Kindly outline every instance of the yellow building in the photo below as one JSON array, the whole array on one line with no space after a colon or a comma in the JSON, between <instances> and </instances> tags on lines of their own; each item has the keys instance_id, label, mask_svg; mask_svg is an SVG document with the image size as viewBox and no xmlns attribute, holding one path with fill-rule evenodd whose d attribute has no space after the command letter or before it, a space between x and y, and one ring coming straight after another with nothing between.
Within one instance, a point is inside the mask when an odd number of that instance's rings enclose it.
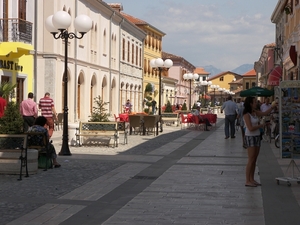
<instances>
[{"instance_id":1,"label":"yellow building","mask_svg":"<svg viewBox=\"0 0 300 225\"><path fill-rule=\"evenodd\" d=\"M135 18L131 16L127 16L123 14L123 16L144 31L147 35L144 42L144 73L143 88L144 92L147 85L151 84L152 88L152 92L150 92L144 93L145 97L148 95L157 102L159 102L159 97L162 93L159 93L159 75L158 71L153 70L150 66L150 63L151 59L162 58L162 39L165 34L163 32L144 21L137 18ZM164 75L163 73L162 76Z\"/></svg>"},{"instance_id":2,"label":"yellow building","mask_svg":"<svg viewBox=\"0 0 300 225\"><path fill-rule=\"evenodd\" d=\"M33 92L34 89L33 84L33 56L30 54L34 47L31 45L19 42L2 42L0 45L0 67L1 83L8 82L13 84L17 84L15 97L17 102L20 103L23 99L27 98L27 92Z\"/></svg>"},{"instance_id":3,"label":"yellow building","mask_svg":"<svg viewBox=\"0 0 300 225\"><path fill-rule=\"evenodd\" d=\"M32 54L34 49L32 45L33 39L33 13L28 13L27 10L34 8L34 1L28 1L22 0L18 1L1 1L2 3L0 23L1 27L0 34L0 73L1 83L8 82L18 85L15 91L15 100L20 103L25 98L27 98L27 92L33 92L34 88L34 80L33 58Z\"/></svg>"},{"instance_id":4,"label":"yellow building","mask_svg":"<svg viewBox=\"0 0 300 225\"><path fill-rule=\"evenodd\" d=\"M227 95L226 91L227 92L231 91L230 88L230 83L237 80L241 79L242 77L241 75L228 71L226 71L209 78L207 81L211 81L212 83L212 85L219 85L219 89L217 90L215 90L210 87L208 88L208 92L210 96L214 95L216 101L220 102L221 105L226 99Z\"/></svg>"}]
</instances>

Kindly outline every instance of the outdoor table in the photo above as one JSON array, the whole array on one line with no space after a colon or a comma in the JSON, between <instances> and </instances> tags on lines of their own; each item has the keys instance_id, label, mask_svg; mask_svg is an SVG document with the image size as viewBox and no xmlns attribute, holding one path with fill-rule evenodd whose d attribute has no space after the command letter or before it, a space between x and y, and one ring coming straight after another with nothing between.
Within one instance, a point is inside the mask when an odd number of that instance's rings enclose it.
<instances>
[{"instance_id":1,"label":"outdoor table","mask_svg":"<svg viewBox=\"0 0 300 225\"><path fill-rule=\"evenodd\" d=\"M129 114L125 113L121 113L123 114L119 114L120 121L123 122L129 122Z\"/></svg>"}]
</instances>

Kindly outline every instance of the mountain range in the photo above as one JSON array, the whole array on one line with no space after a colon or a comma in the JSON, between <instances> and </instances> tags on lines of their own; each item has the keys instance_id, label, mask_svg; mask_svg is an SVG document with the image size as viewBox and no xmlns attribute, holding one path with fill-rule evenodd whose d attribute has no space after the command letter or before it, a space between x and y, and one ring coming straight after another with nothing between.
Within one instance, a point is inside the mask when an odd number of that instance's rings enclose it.
<instances>
[{"instance_id":1,"label":"mountain range","mask_svg":"<svg viewBox=\"0 0 300 225\"><path fill-rule=\"evenodd\" d=\"M246 73L254 68L254 65L252 64L244 64L230 71L233 72L234 72L234 73L242 75ZM201 66L205 69L204 70L210 73L209 77L212 77L220 73L224 72L226 72L217 68L212 65L207 65L209 66Z\"/></svg>"}]
</instances>

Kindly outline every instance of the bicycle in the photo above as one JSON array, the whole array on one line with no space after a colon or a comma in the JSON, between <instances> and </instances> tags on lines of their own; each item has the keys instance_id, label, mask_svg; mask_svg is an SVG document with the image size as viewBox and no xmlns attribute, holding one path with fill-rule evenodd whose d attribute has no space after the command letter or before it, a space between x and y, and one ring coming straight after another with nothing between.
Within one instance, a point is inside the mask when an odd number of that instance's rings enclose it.
<instances>
[{"instance_id":1,"label":"bicycle","mask_svg":"<svg viewBox=\"0 0 300 225\"><path fill-rule=\"evenodd\" d=\"M279 129L279 125L278 120L275 120L276 125L273 133L275 138L275 143L274 143L277 148L280 148L280 138Z\"/></svg>"},{"instance_id":2,"label":"bicycle","mask_svg":"<svg viewBox=\"0 0 300 225\"><path fill-rule=\"evenodd\" d=\"M268 142L271 143L271 132L270 121L266 121L264 128L263 139L263 140Z\"/></svg>"}]
</instances>

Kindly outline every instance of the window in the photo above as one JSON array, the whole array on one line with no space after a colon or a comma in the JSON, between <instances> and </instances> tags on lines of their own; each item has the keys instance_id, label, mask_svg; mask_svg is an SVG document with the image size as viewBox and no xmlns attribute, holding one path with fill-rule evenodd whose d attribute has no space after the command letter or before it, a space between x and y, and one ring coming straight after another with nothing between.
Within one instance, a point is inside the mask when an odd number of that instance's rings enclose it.
<instances>
[{"instance_id":1,"label":"window","mask_svg":"<svg viewBox=\"0 0 300 225\"><path fill-rule=\"evenodd\" d=\"M127 47L127 62L130 62L130 43L128 40Z\"/></svg>"},{"instance_id":2,"label":"window","mask_svg":"<svg viewBox=\"0 0 300 225\"><path fill-rule=\"evenodd\" d=\"M133 65L134 63L134 44L132 44L132 52L131 50L132 56L132 61L131 59Z\"/></svg>"},{"instance_id":3,"label":"window","mask_svg":"<svg viewBox=\"0 0 300 225\"><path fill-rule=\"evenodd\" d=\"M19 0L19 19L26 20L26 0Z\"/></svg>"},{"instance_id":4,"label":"window","mask_svg":"<svg viewBox=\"0 0 300 225\"><path fill-rule=\"evenodd\" d=\"M249 89L249 82L246 82L246 89Z\"/></svg>"},{"instance_id":5,"label":"window","mask_svg":"<svg viewBox=\"0 0 300 225\"><path fill-rule=\"evenodd\" d=\"M139 65L141 68L142 64L141 66L142 58L142 50L140 48L139 61Z\"/></svg>"},{"instance_id":6,"label":"window","mask_svg":"<svg viewBox=\"0 0 300 225\"><path fill-rule=\"evenodd\" d=\"M138 52L139 54L138 50L138 46L136 46L136 54L135 59L136 57L135 61L136 59L136 65L138 65Z\"/></svg>"},{"instance_id":7,"label":"window","mask_svg":"<svg viewBox=\"0 0 300 225\"><path fill-rule=\"evenodd\" d=\"M123 37L122 44L122 60L125 61L125 40Z\"/></svg>"},{"instance_id":8,"label":"window","mask_svg":"<svg viewBox=\"0 0 300 225\"><path fill-rule=\"evenodd\" d=\"M252 82L252 86L250 87L255 87L256 85L256 83L254 82Z\"/></svg>"},{"instance_id":9,"label":"window","mask_svg":"<svg viewBox=\"0 0 300 225\"><path fill-rule=\"evenodd\" d=\"M224 77L220 77L219 80L220 81L224 81Z\"/></svg>"}]
</instances>

